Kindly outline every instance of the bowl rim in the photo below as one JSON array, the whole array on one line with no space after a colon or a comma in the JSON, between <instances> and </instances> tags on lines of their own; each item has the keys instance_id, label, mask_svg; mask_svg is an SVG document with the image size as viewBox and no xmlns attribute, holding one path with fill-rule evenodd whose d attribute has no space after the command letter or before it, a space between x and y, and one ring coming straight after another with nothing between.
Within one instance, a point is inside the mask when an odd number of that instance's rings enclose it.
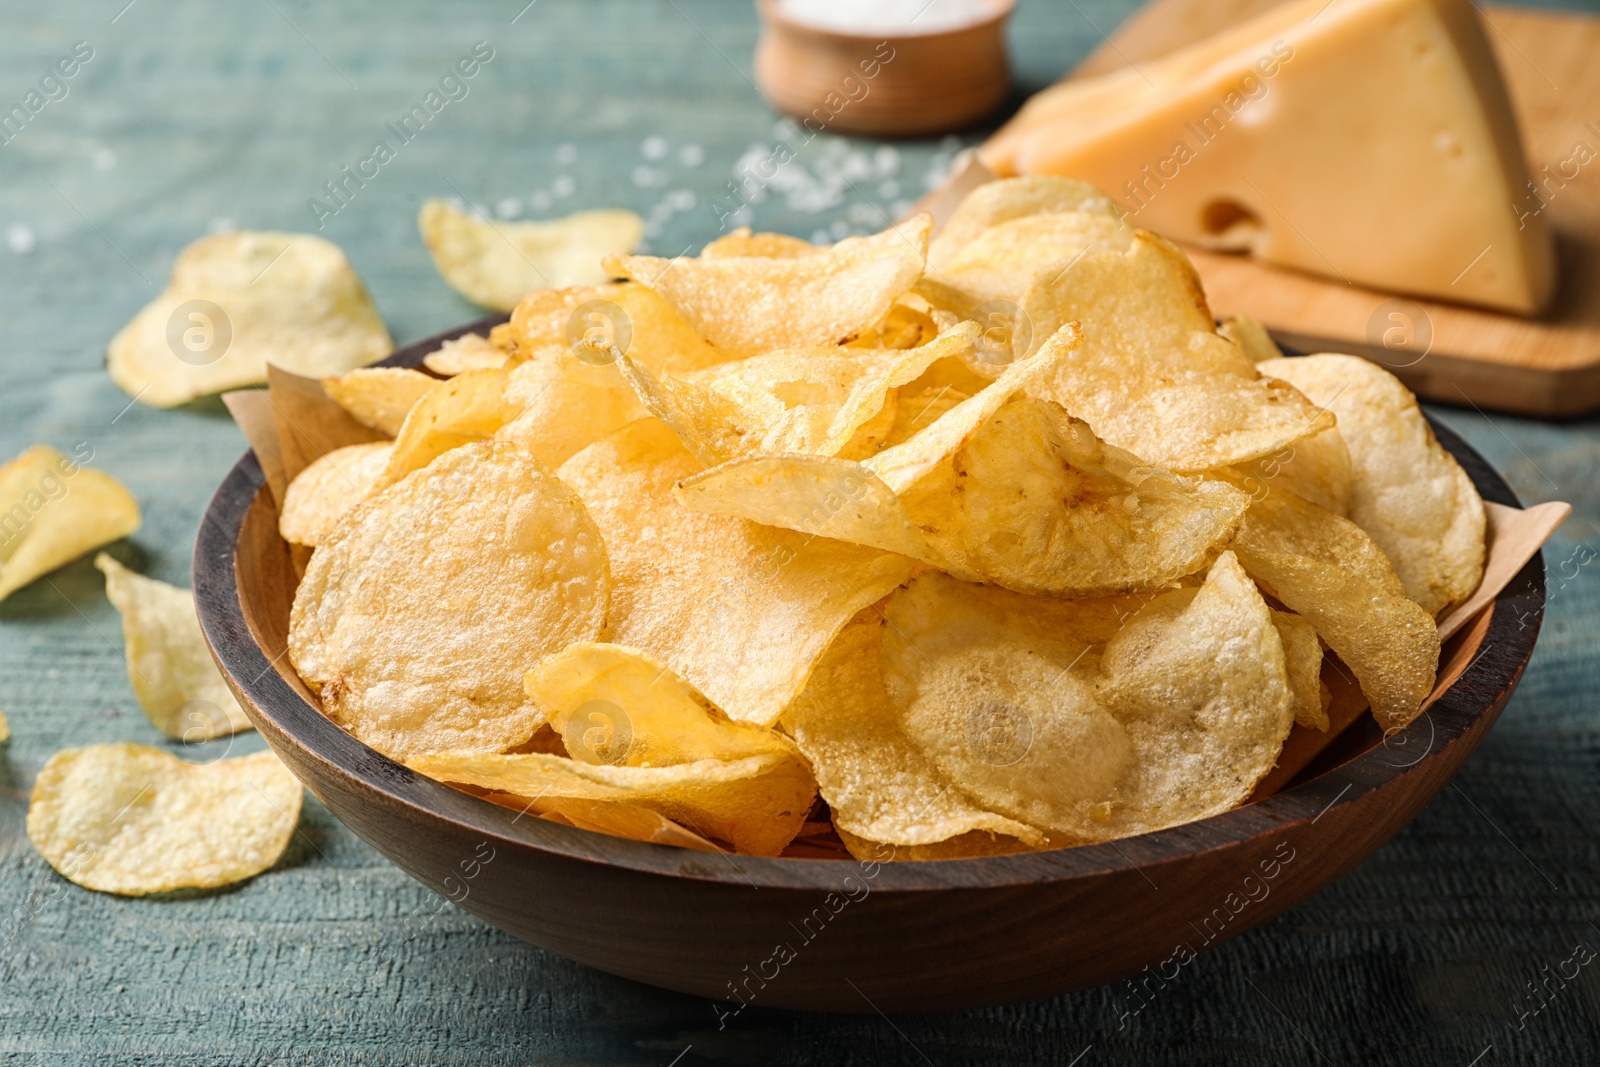
<instances>
[{"instance_id":1,"label":"bowl rim","mask_svg":"<svg viewBox=\"0 0 1600 1067\"><path fill-rule=\"evenodd\" d=\"M649 875L798 890L835 889L842 860L711 854L590 832L521 814L428 778L365 746L304 699L283 676L258 642L243 610L234 557L245 518L267 483L253 452L247 450L225 476L202 517L193 562L193 590L202 631L218 664L252 718L263 717L276 729L262 731L267 740L293 745L331 772L352 779L388 802L455 825L457 830L578 862L603 864ZM862 867L873 865L874 891L988 889L1062 881L1192 859L1201 853L1233 847L1264 834L1315 823L1333 807L1351 803L1422 765L1431 752L1457 742L1518 681L1535 644L1543 618L1545 581L1542 553L1536 553L1496 600L1478 655L1420 717L1381 743L1312 779L1236 809L1198 821L1111 842L998 856L896 863L856 860ZM1433 425L1441 444L1459 460L1485 500L1521 508L1514 492L1487 461L1447 427ZM493 315L405 346L375 366L416 366L443 342L472 332L485 333L508 316ZM1405 761L1415 744L1424 754Z\"/></svg>"},{"instance_id":2,"label":"bowl rim","mask_svg":"<svg viewBox=\"0 0 1600 1067\"><path fill-rule=\"evenodd\" d=\"M929 41L988 30L1006 21L1014 12L1017 0L987 0L992 9L989 14L973 21L935 30L911 32L855 32L835 29L802 21L783 12L781 0L756 0L757 11L767 25L779 27L787 33L810 36L837 43L861 44L886 41L892 42Z\"/></svg>"}]
</instances>

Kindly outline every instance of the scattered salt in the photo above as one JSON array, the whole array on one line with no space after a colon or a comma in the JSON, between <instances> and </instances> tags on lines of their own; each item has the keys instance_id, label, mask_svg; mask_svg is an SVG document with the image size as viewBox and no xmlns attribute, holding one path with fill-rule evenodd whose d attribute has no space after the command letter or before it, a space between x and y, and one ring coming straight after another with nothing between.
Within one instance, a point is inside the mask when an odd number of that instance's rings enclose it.
<instances>
[{"instance_id":1,"label":"scattered salt","mask_svg":"<svg viewBox=\"0 0 1600 1067\"><path fill-rule=\"evenodd\" d=\"M560 175L552 182L550 192L555 198L562 199L572 196L576 190L575 180L570 175Z\"/></svg>"},{"instance_id":2,"label":"scattered salt","mask_svg":"<svg viewBox=\"0 0 1600 1067\"><path fill-rule=\"evenodd\" d=\"M514 197L506 197L497 202L495 206L495 215L502 219L515 219L523 213L523 206L521 201Z\"/></svg>"},{"instance_id":3,"label":"scattered salt","mask_svg":"<svg viewBox=\"0 0 1600 1067\"><path fill-rule=\"evenodd\" d=\"M780 9L786 17L814 27L848 33L914 34L940 32L979 22L992 15L997 7L992 0L780 0Z\"/></svg>"},{"instance_id":4,"label":"scattered salt","mask_svg":"<svg viewBox=\"0 0 1600 1067\"><path fill-rule=\"evenodd\" d=\"M562 144L555 150L555 158L557 163L562 166L569 166L577 162L578 154L576 147L571 144Z\"/></svg>"},{"instance_id":5,"label":"scattered salt","mask_svg":"<svg viewBox=\"0 0 1600 1067\"><path fill-rule=\"evenodd\" d=\"M19 223L13 223L7 230L7 244L12 252L19 255L29 255L37 248L37 238L33 230L25 224Z\"/></svg>"},{"instance_id":6,"label":"scattered salt","mask_svg":"<svg viewBox=\"0 0 1600 1067\"><path fill-rule=\"evenodd\" d=\"M697 144L687 144L680 149L679 156L679 162L684 166L690 168L697 168L705 162L705 151L703 147Z\"/></svg>"},{"instance_id":7,"label":"scattered salt","mask_svg":"<svg viewBox=\"0 0 1600 1067\"><path fill-rule=\"evenodd\" d=\"M641 145L641 153L646 160L657 161L665 158L669 150L669 145L665 138L658 135L652 135L645 138Z\"/></svg>"}]
</instances>

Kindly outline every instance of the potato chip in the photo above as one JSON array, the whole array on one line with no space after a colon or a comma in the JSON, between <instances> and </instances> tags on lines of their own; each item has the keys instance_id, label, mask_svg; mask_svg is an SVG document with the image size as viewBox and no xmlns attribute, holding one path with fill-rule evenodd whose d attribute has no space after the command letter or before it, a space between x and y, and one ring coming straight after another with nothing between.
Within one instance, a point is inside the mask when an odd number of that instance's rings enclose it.
<instances>
[{"instance_id":1,"label":"potato chip","mask_svg":"<svg viewBox=\"0 0 1600 1067\"><path fill-rule=\"evenodd\" d=\"M284 540L292 544L316 546L331 537L342 517L374 491L389 465L394 447L392 443L376 442L346 446L325 454L308 465L288 486L279 515L279 533Z\"/></svg>"},{"instance_id":2,"label":"potato chip","mask_svg":"<svg viewBox=\"0 0 1600 1067\"><path fill-rule=\"evenodd\" d=\"M951 387L914 392L903 390L898 392L895 399L892 423L883 440L883 447L888 448L903 443L931 425L958 403L974 394L961 392Z\"/></svg>"},{"instance_id":3,"label":"potato chip","mask_svg":"<svg viewBox=\"0 0 1600 1067\"><path fill-rule=\"evenodd\" d=\"M1232 546L1247 571L1272 597L1313 624L1321 638L1355 674L1379 724L1387 729L1403 727L1415 717L1434 684L1441 642L1433 617L1406 596L1405 589L1385 554L1358 525L1291 493L1271 492L1256 497Z\"/></svg>"},{"instance_id":4,"label":"potato chip","mask_svg":"<svg viewBox=\"0 0 1600 1067\"><path fill-rule=\"evenodd\" d=\"M459 293L476 304L502 311L511 311L530 291L602 283L611 275L600 265L603 258L631 253L643 236L643 219L629 211L586 211L548 222L498 222L461 212L438 200L428 200L419 213L418 226L441 275Z\"/></svg>"},{"instance_id":5,"label":"potato chip","mask_svg":"<svg viewBox=\"0 0 1600 1067\"><path fill-rule=\"evenodd\" d=\"M497 752L529 740L543 719L523 692L522 675L547 655L598 636L606 616L609 583L605 544L579 498L511 442L478 442L460 447L368 500L343 520L335 537L318 547L295 596L288 644L291 661L330 717L372 748L398 759L438 751Z\"/></svg>"},{"instance_id":6,"label":"potato chip","mask_svg":"<svg viewBox=\"0 0 1600 1067\"><path fill-rule=\"evenodd\" d=\"M1284 354L1261 322L1246 314L1238 314L1224 321L1219 328L1219 333L1236 344L1252 362L1259 364L1267 360L1284 358Z\"/></svg>"},{"instance_id":7,"label":"potato chip","mask_svg":"<svg viewBox=\"0 0 1600 1067\"><path fill-rule=\"evenodd\" d=\"M803 825L817 792L810 772L790 756L775 753L734 760L707 759L661 767L615 766L583 763L553 755L441 753L417 755L406 761L414 770L442 782L470 785L527 801L527 809L537 813L550 801L565 799L616 801L655 811L701 834L725 841L742 853L772 856L780 853Z\"/></svg>"},{"instance_id":8,"label":"potato chip","mask_svg":"<svg viewBox=\"0 0 1600 1067\"><path fill-rule=\"evenodd\" d=\"M988 229L1015 219L1038 215L1069 213L1088 213L1116 219L1121 215L1113 201L1091 185L1071 179L1051 176L1030 176L993 181L983 184L967 195L932 240L929 251L929 263L938 270L943 270L957 254Z\"/></svg>"},{"instance_id":9,"label":"potato chip","mask_svg":"<svg viewBox=\"0 0 1600 1067\"><path fill-rule=\"evenodd\" d=\"M519 443L540 463L553 470L582 449L648 413L615 366L613 353L576 345L568 349L552 349L516 365L510 372L504 395L507 404L520 412L496 432L496 438Z\"/></svg>"},{"instance_id":10,"label":"potato chip","mask_svg":"<svg viewBox=\"0 0 1600 1067\"><path fill-rule=\"evenodd\" d=\"M166 408L214 393L265 382L268 362L304 376L322 378L371 363L391 353L391 340L362 283L337 245L309 234L234 232L211 235L191 243L178 257L166 289L114 337L108 349L108 370L118 386L144 404Z\"/></svg>"},{"instance_id":11,"label":"potato chip","mask_svg":"<svg viewBox=\"0 0 1600 1067\"><path fill-rule=\"evenodd\" d=\"M107 597L121 615L128 671L138 702L153 725L170 737L193 743L250 729L251 724L219 672L199 625L192 592L134 573L103 552L95 559L95 565L105 576Z\"/></svg>"},{"instance_id":12,"label":"potato chip","mask_svg":"<svg viewBox=\"0 0 1600 1067\"><path fill-rule=\"evenodd\" d=\"M1329 729L1328 706L1331 695L1321 680L1323 650L1314 626L1307 620L1297 615L1274 610L1271 616L1284 648L1287 675L1293 699L1294 717L1297 725L1321 731Z\"/></svg>"},{"instance_id":13,"label":"potato chip","mask_svg":"<svg viewBox=\"0 0 1600 1067\"><path fill-rule=\"evenodd\" d=\"M140 507L125 487L110 475L86 467L48 446L34 445L0 468L0 600L94 549L130 535L140 527Z\"/></svg>"},{"instance_id":14,"label":"potato chip","mask_svg":"<svg viewBox=\"0 0 1600 1067\"><path fill-rule=\"evenodd\" d=\"M824 347L780 350L677 377L657 376L625 357L619 367L645 406L675 431L686 447L708 465L756 452L784 452L835 455L843 451L864 425L881 414L892 390L917 379L935 360L963 356L974 349L977 327L965 324L929 344L909 351ZM880 440L889 427L883 426L878 433Z\"/></svg>"},{"instance_id":15,"label":"potato chip","mask_svg":"<svg viewBox=\"0 0 1600 1067\"><path fill-rule=\"evenodd\" d=\"M946 779L906 738L884 690L879 669L883 616L869 608L842 630L817 666L803 691L784 713L782 723L810 761L840 837L855 856L875 855L874 844L894 845L899 850L945 842L961 842L951 848L952 856L981 854L993 834L1038 848L1047 844L1043 832L984 808L965 795L959 784Z\"/></svg>"},{"instance_id":16,"label":"potato chip","mask_svg":"<svg viewBox=\"0 0 1600 1067\"><path fill-rule=\"evenodd\" d=\"M665 299L650 289L633 282L530 293L514 310L510 324L518 359L528 359L554 348L566 349L579 344L605 352L615 347L655 374L676 374L714 365L730 357L709 345Z\"/></svg>"},{"instance_id":17,"label":"potato chip","mask_svg":"<svg viewBox=\"0 0 1600 1067\"><path fill-rule=\"evenodd\" d=\"M960 583L936 574L922 576L890 603L881 658L885 688L913 745L976 801L1013 818L1081 841L1106 840L1151 831L1228 810L1242 802L1273 765L1294 718L1283 650L1268 608L1231 553L1222 554L1201 587L1161 593L1124 624L1113 602L1038 600Z\"/></svg>"},{"instance_id":18,"label":"potato chip","mask_svg":"<svg viewBox=\"0 0 1600 1067\"><path fill-rule=\"evenodd\" d=\"M424 467L446 452L472 442L488 439L522 413L520 405L509 397L510 373L504 369L469 371L438 383L411 409L395 441L388 465L375 488L392 485L409 473Z\"/></svg>"},{"instance_id":19,"label":"potato chip","mask_svg":"<svg viewBox=\"0 0 1600 1067\"><path fill-rule=\"evenodd\" d=\"M9 742L11 735L8 722L3 712L0 712L0 743Z\"/></svg>"},{"instance_id":20,"label":"potato chip","mask_svg":"<svg viewBox=\"0 0 1600 1067\"><path fill-rule=\"evenodd\" d=\"M798 258L814 254L822 249L801 238L779 233L752 233L749 227L741 227L708 243L700 253L700 259L743 258L747 257L768 258Z\"/></svg>"},{"instance_id":21,"label":"potato chip","mask_svg":"<svg viewBox=\"0 0 1600 1067\"><path fill-rule=\"evenodd\" d=\"M470 370L495 369L504 366L510 357L508 353L488 340L476 334L468 334L444 342L439 349L425 356L423 362L427 369L435 374L448 377Z\"/></svg>"},{"instance_id":22,"label":"potato chip","mask_svg":"<svg viewBox=\"0 0 1600 1067\"><path fill-rule=\"evenodd\" d=\"M908 294L895 302L879 323L848 341L846 346L856 348L905 350L915 348L931 342L941 333L955 328L959 323L952 322L942 330L934 321L933 310L925 301L913 294Z\"/></svg>"},{"instance_id":23,"label":"potato chip","mask_svg":"<svg viewBox=\"0 0 1600 1067\"><path fill-rule=\"evenodd\" d=\"M964 444L1006 401L1041 375L1077 341L1073 331L1064 328L1061 337L1035 355L1007 366L1001 376L979 393L956 404L913 437L860 463L833 457L792 454L761 454L743 457L686 477L676 489L677 499L694 511L741 517L762 524L882 549L926 562L976 582L983 577L934 551L898 495L952 461Z\"/></svg>"},{"instance_id":24,"label":"potato chip","mask_svg":"<svg viewBox=\"0 0 1600 1067\"><path fill-rule=\"evenodd\" d=\"M796 258L739 257L665 260L647 256L623 257L608 261L608 267L653 289L667 299L702 337L730 356L748 356L783 348L841 344L879 323L894 302L914 284L924 268L931 217L925 214L875 236L848 239L812 255Z\"/></svg>"},{"instance_id":25,"label":"potato chip","mask_svg":"<svg viewBox=\"0 0 1600 1067\"><path fill-rule=\"evenodd\" d=\"M1347 515L1351 498L1353 475L1351 457L1340 428L1335 425L1295 441L1276 453L1237 465L1232 470L1242 477L1244 488L1253 495L1276 490L1286 490L1340 515Z\"/></svg>"},{"instance_id":26,"label":"potato chip","mask_svg":"<svg viewBox=\"0 0 1600 1067\"><path fill-rule=\"evenodd\" d=\"M372 367L353 370L341 375L323 379L322 387L327 396L362 424L392 437L398 435L408 413L421 397L439 383L439 379L409 368L389 367Z\"/></svg>"},{"instance_id":27,"label":"potato chip","mask_svg":"<svg viewBox=\"0 0 1600 1067\"><path fill-rule=\"evenodd\" d=\"M1434 616L1471 595L1482 578L1485 555L1485 513L1483 503L1466 472L1436 440L1412 393L1393 374L1366 360L1346 355L1324 354L1261 364L1262 373L1285 379L1336 414L1352 467L1348 514L1387 554L1409 597Z\"/></svg>"},{"instance_id":28,"label":"potato chip","mask_svg":"<svg viewBox=\"0 0 1600 1067\"><path fill-rule=\"evenodd\" d=\"M1020 302L1040 271L1057 269L1089 250L1124 252L1132 243L1134 231L1113 214L1081 212L1035 215L1004 221L980 233L928 276L937 284L918 287L933 304L967 316L977 316L988 301Z\"/></svg>"},{"instance_id":29,"label":"potato chip","mask_svg":"<svg viewBox=\"0 0 1600 1067\"><path fill-rule=\"evenodd\" d=\"M1220 483L1182 478L1143 464L1134 456L1099 441L1085 423L1070 418L1054 403L1018 398L1004 405L976 431L952 459L897 495L939 558L1011 590L1069 596L1090 596L1163 586L1208 566L1232 539L1250 502L1247 494Z\"/></svg>"},{"instance_id":30,"label":"potato chip","mask_svg":"<svg viewBox=\"0 0 1600 1067\"><path fill-rule=\"evenodd\" d=\"M1197 277L1183 254L1164 240L1140 231L1128 252L1091 251L1038 279L1022 302L1034 345L1066 322L1081 321L1085 343L1029 394L1061 404L1069 413L1088 422L1100 438L1155 465L1179 473L1197 473L1276 454L1295 441L1333 425L1333 418L1283 382L1261 377L1239 347L1217 335Z\"/></svg>"},{"instance_id":31,"label":"potato chip","mask_svg":"<svg viewBox=\"0 0 1600 1067\"><path fill-rule=\"evenodd\" d=\"M301 784L271 752L192 765L151 746L116 743L59 751L43 766L35 782L26 818L27 833L36 850L60 875L87 889L129 896L230 885L269 870L282 855L298 822L303 796Z\"/></svg>"},{"instance_id":32,"label":"potato chip","mask_svg":"<svg viewBox=\"0 0 1600 1067\"><path fill-rule=\"evenodd\" d=\"M906 558L857 546L808 538L728 516L696 513L673 499L673 484L698 470L697 462L665 424L651 418L638 421L579 453L561 467L558 475L578 492L606 539L613 585L606 640L635 648L665 662L736 720L770 726L799 689L833 637L854 614L906 580L912 567Z\"/></svg>"},{"instance_id":33,"label":"potato chip","mask_svg":"<svg viewBox=\"0 0 1600 1067\"><path fill-rule=\"evenodd\" d=\"M545 659L523 679L526 693L561 737L567 754L581 763L657 767L709 759L732 760L773 754L788 755L805 769L798 752L788 739L770 728L732 721L708 699L659 660L625 646L602 643L579 643Z\"/></svg>"}]
</instances>

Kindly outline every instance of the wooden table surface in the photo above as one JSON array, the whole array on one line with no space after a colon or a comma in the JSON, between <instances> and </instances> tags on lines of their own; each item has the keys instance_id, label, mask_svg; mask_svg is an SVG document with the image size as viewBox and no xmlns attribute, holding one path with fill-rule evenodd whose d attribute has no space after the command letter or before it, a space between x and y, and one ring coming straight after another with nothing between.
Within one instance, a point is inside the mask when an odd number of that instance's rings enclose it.
<instances>
[{"instance_id":1,"label":"wooden table surface","mask_svg":"<svg viewBox=\"0 0 1600 1067\"><path fill-rule=\"evenodd\" d=\"M1505 718L1451 787L1391 844L1308 904L1201 957L1152 994L1126 983L1046 1001L957 1014L909 1017L797 1015L751 1008L720 1030L714 1004L615 980L508 938L415 884L308 801L300 833L279 868L229 892L141 902L90 893L63 882L33 852L22 833L27 794L38 768L57 748L116 739L167 745L137 709L124 670L117 619L90 564L81 561L0 604L0 703L16 736L0 753L0 1064L699 1064L1498 1064L1595 1062L1599 1038L1600 942L1600 564L1600 421L1545 424L1463 410L1439 413L1498 465L1525 500L1569 499L1577 511L1546 551L1551 593L1544 638ZM146 573L186 586L190 548L208 495L245 444L216 402L165 412L128 404L102 370L105 342L160 287L179 248L211 228L315 229L308 204L480 40L495 57L325 228L365 278L399 343L476 315L436 277L412 221L422 197L455 196L524 217L615 204L654 218L650 249L669 256L715 236L738 159L781 132L749 81L756 20L739 0L558 0L316 5L300 0L211 5L194 0L72 0L0 13L0 104L18 102L57 58L87 40L94 57L0 154L0 455L42 440L65 449L82 442L142 500L147 525L117 553ZM972 137L893 145L816 137L751 213L758 228L839 234L872 228L916 196ZM1080 59L1133 8L1126 0L1022 0L1012 31L1021 89L1040 88ZM185 755L253 752L262 742L250 733Z\"/></svg>"}]
</instances>

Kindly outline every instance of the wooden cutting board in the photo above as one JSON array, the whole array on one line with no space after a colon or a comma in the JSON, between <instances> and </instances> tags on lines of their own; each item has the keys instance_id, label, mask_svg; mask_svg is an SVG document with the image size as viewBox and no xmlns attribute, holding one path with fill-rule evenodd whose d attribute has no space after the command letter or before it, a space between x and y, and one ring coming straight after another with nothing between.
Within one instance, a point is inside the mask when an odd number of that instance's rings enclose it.
<instances>
[{"instance_id":1,"label":"wooden cutting board","mask_svg":"<svg viewBox=\"0 0 1600 1067\"><path fill-rule=\"evenodd\" d=\"M1395 296L1232 256L1189 249L1218 317L1245 311L1265 323L1283 343L1304 351L1336 350L1362 354L1391 369L1421 396L1444 403L1551 417L1573 416L1600 409L1600 158L1594 158L1548 198L1545 210L1557 235L1561 276L1554 310L1538 321L1435 301ZM1534 180L1572 158L1579 143L1600 154L1600 18L1488 6L1489 33L1516 108ZM1074 77L1101 73L1160 56L1276 5L1282 0L1155 0L1135 14L1073 73Z\"/></svg>"}]
</instances>

